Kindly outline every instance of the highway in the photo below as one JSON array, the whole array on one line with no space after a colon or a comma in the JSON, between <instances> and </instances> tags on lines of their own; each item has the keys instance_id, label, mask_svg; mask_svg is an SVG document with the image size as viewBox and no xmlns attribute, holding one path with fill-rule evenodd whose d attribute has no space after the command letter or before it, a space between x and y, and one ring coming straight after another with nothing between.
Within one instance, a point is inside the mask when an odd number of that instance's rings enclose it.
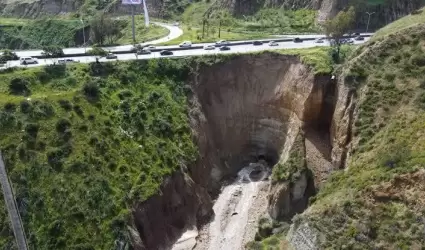
<instances>
[{"instance_id":1,"label":"highway","mask_svg":"<svg viewBox=\"0 0 425 250\"><path fill-rule=\"evenodd\" d=\"M117 59L107 59L103 57L99 59L100 62L111 61L116 61L139 60L156 58L177 57L222 54L260 52L258 51L272 50L310 48L320 46L331 46L327 40L322 43L316 43L315 39L326 36L322 35L295 35L293 36L285 36L277 37L273 40L283 40L278 42L278 46L269 46L267 42L274 39L260 39L265 42L263 45L254 46L250 41L232 41L229 46L231 49L227 51L220 51L218 47L213 50L203 50L204 46L214 44L212 43L205 43L193 44L191 48L182 50L177 45L167 46L159 46L155 48L151 54L145 55L137 55L129 51L134 46L130 45L126 45L110 47L103 48L113 53L117 53ZM91 56L83 55L86 49L88 51L92 48L68 48L64 50L65 56L61 58L56 58L38 59L38 63L25 66L20 64L19 60L13 61L9 61L2 68L13 67L33 67L45 65L49 65L57 63L59 59L72 59L77 62L84 63L96 62L96 56ZM148 42L141 45L152 44L157 44L172 40L182 35L183 31L178 27L167 24L159 23L155 23L170 30L169 35L160 39ZM19 57L26 56L36 57L41 55L42 50L33 50L31 51L14 51ZM163 49L173 50L173 55L167 56L161 56L159 51ZM364 41L355 41L354 44L360 44L366 42L371 34L361 34L365 37ZM305 41L296 43L290 38L295 36L303 39ZM78 56L71 56L71 55L81 54Z\"/></svg>"}]
</instances>

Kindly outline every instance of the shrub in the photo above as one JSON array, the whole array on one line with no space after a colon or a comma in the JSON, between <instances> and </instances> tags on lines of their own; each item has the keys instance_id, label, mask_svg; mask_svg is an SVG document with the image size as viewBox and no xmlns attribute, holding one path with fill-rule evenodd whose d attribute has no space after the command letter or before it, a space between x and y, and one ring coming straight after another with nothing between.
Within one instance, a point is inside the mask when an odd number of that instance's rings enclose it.
<instances>
[{"instance_id":1,"label":"shrub","mask_svg":"<svg viewBox=\"0 0 425 250\"><path fill-rule=\"evenodd\" d=\"M35 123L30 123L25 126L25 130L27 134L34 138L36 138L39 130L39 125Z\"/></svg>"},{"instance_id":2,"label":"shrub","mask_svg":"<svg viewBox=\"0 0 425 250\"><path fill-rule=\"evenodd\" d=\"M420 67L425 66L425 55L423 54L416 54L411 57L411 64L416 65Z\"/></svg>"},{"instance_id":3,"label":"shrub","mask_svg":"<svg viewBox=\"0 0 425 250\"><path fill-rule=\"evenodd\" d=\"M17 53L15 53L10 50L4 50L3 49L2 54L0 57L0 62L4 62L12 60L17 60L20 58L15 54Z\"/></svg>"},{"instance_id":4,"label":"shrub","mask_svg":"<svg viewBox=\"0 0 425 250\"><path fill-rule=\"evenodd\" d=\"M15 112L16 108L16 105L12 103L6 103L4 107L4 110L8 112L12 112L11 113Z\"/></svg>"},{"instance_id":5,"label":"shrub","mask_svg":"<svg viewBox=\"0 0 425 250\"><path fill-rule=\"evenodd\" d=\"M89 83L84 84L83 88L83 92L86 97L89 101L96 101L99 99L100 95L100 89L97 83L93 82L89 82Z\"/></svg>"},{"instance_id":6,"label":"shrub","mask_svg":"<svg viewBox=\"0 0 425 250\"><path fill-rule=\"evenodd\" d=\"M31 112L32 110L32 105L29 101L25 100L23 100L22 102L21 100L20 107L21 112L27 114Z\"/></svg>"},{"instance_id":7,"label":"shrub","mask_svg":"<svg viewBox=\"0 0 425 250\"><path fill-rule=\"evenodd\" d=\"M87 53L90 55L97 56L103 56L107 55L108 52L102 48L97 46L93 46L91 50Z\"/></svg>"},{"instance_id":8,"label":"shrub","mask_svg":"<svg viewBox=\"0 0 425 250\"><path fill-rule=\"evenodd\" d=\"M22 95L26 96L30 95L31 92L29 88L29 83L26 79L20 78L15 78L11 80L9 84L9 90L11 94L18 95Z\"/></svg>"},{"instance_id":9,"label":"shrub","mask_svg":"<svg viewBox=\"0 0 425 250\"><path fill-rule=\"evenodd\" d=\"M63 49L61 47L53 45L54 46L44 46L43 49L42 55L46 56L47 57L60 57L64 55Z\"/></svg>"},{"instance_id":10,"label":"shrub","mask_svg":"<svg viewBox=\"0 0 425 250\"><path fill-rule=\"evenodd\" d=\"M84 112L81 107L80 105L74 105L74 110L77 115L81 117L84 117Z\"/></svg>"},{"instance_id":11,"label":"shrub","mask_svg":"<svg viewBox=\"0 0 425 250\"><path fill-rule=\"evenodd\" d=\"M63 118L58 121L57 121L56 125L56 129L58 133L63 133L68 130L71 126L71 122L68 120L64 118Z\"/></svg>"},{"instance_id":12,"label":"shrub","mask_svg":"<svg viewBox=\"0 0 425 250\"><path fill-rule=\"evenodd\" d=\"M71 102L67 100L62 100L64 99L58 101L58 102L61 107L62 108L67 111L71 111L73 107Z\"/></svg>"}]
</instances>

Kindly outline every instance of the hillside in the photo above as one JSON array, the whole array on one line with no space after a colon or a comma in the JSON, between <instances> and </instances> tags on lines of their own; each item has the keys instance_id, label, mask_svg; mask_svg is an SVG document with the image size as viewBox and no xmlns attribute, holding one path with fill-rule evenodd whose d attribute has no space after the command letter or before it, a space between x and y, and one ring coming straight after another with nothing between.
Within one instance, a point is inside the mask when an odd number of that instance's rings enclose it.
<instances>
[{"instance_id":1,"label":"hillside","mask_svg":"<svg viewBox=\"0 0 425 250\"><path fill-rule=\"evenodd\" d=\"M346 64L336 70L337 80L335 107L330 132L332 147L331 157L334 167L343 169L335 172L328 177L324 184L316 181L323 175L317 175L316 169L311 168L309 154L302 151L294 156L290 155L288 162L298 169L308 166L313 173L318 191L317 195L310 198L308 209L293 218L291 227L279 220L269 224L266 220L260 223L259 234L268 228L281 228L278 235L267 237L260 241L250 243L251 249L263 249L267 246L291 246L295 249L420 249L425 243L423 235L424 203L424 183L425 178L424 161L425 136L423 132L425 121L424 98L425 92L423 75L425 71L425 24L413 21L422 19L418 16L409 16L378 31L379 36L356 50ZM306 139L304 148L308 151L309 145ZM320 174L327 169L322 164ZM299 159L299 153L307 158ZM291 150L299 150L294 145ZM409 24L404 28L401 24Z\"/></svg>"},{"instance_id":2,"label":"hillside","mask_svg":"<svg viewBox=\"0 0 425 250\"><path fill-rule=\"evenodd\" d=\"M46 68L20 69L0 73L0 94L1 98L0 125L0 147L17 196L17 200L31 249L68 249L72 246L77 249L112 249L116 244L129 245L131 240L127 227L131 220L131 211L134 206L157 193L164 178L182 166L191 164L197 156L188 124L185 80L189 72L188 63L163 60L99 65L51 66ZM14 242L2 198L0 204L0 249L13 249Z\"/></svg>"}]
</instances>

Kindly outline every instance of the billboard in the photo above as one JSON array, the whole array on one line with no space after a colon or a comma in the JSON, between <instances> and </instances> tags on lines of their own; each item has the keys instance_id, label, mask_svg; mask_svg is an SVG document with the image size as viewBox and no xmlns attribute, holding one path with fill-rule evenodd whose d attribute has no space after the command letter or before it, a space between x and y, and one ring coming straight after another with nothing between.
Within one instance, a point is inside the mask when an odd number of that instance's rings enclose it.
<instances>
[{"instance_id":1,"label":"billboard","mask_svg":"<svg viewBox=\"0 0 425 250\"><path fill-rule=\"evenodd\" d=\"M122 0L122 4L127 5L138 5L142 3L142 0Z\"/></svg>"}]
</instances>

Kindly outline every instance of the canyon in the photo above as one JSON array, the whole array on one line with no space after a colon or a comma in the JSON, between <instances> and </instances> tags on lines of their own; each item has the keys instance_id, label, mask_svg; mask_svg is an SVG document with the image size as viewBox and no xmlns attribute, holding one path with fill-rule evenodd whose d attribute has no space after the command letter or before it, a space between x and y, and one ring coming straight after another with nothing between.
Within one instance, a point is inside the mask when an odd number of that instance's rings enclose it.
<instances>
[{"instance_id":1,"label":"canyon","mask_svg":"<svg viewBox=\"0 0 425 250\"><path fill-rule=\"evenodd\" d=\"M350 119L350 104L347 100L347 89L341 88L330 74L315 74L314 68L303 63L298 56L265 53L258 55L241 55L213 65L201 65L194 70L190 82L192 90L189 113L191 126L199 152L198 161L170 177L162 186L160 194L136 206L133 211L135 225L134 232L141 236L134 239L135 249L170 249L177 240L176 249L212 249L232 243L233 249L244 249L244 244L254 239L257 222L263 216L290 222L293 216L307 208L309 198L314 195L332 171L343 166L346 152L345 148L349 140L347 136ZM274 172L259 181L242 181L243 176L250 175L255 164L264 166L260 173ZM278 177L278 171L288 171L284 164L292 159L294 151L302 158L295 166L296 170L285 178ZM217 233L221 229L237 234L232 237L225 235L229 242Z\"/></svg>"}]
</instances>

